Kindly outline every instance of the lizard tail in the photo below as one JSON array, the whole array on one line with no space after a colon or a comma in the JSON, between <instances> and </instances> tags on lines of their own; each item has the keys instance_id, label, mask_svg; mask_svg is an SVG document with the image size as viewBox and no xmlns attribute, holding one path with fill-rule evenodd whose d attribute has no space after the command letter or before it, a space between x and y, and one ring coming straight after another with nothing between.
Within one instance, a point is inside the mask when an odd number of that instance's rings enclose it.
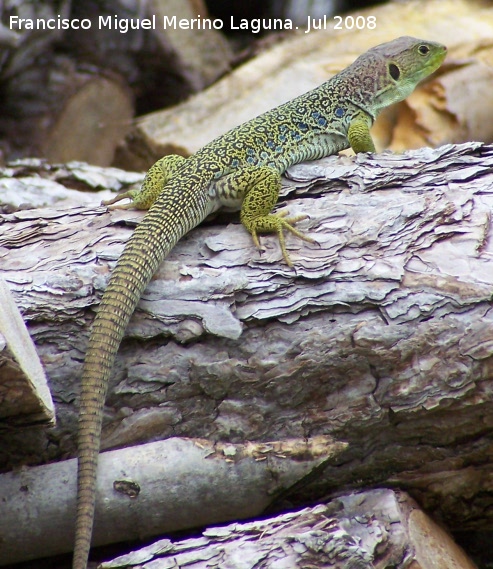
<instances>
[{"instance_id":1,"label":"lizard tail","mask_svg":"<svg viewBox=\"0 0 493 569\"><path fill-rule=\"evenodd\" d=\"M93 324L83 369L79 418L77 507L73 569L86 569L90 548L95 507L96 475L102 425L104 404L109 380L118 349L129 321L144 290L162 261L180 238L205 218L209 214L205 192L183 190L183 179L178 192L173 183L166 186L161 195L135 230L127 244L112 274Z\"/></svg>"}]
</instances>

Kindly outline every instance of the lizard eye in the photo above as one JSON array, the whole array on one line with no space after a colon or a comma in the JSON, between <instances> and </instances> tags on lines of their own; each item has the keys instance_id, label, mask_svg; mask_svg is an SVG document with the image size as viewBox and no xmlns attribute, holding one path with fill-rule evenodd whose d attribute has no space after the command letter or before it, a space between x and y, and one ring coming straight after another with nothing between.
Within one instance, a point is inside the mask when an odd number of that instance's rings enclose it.
<instances>
[{"instance_id":1,"label":"lizard eye","mask_svg":"<svg viewBox=\"0 0 493 569\"><path fill-rule=\"evenodd\" d=\"M429 47L425 45L420 45L418 48L418 52L422 55L427 55L430 51Z\"/></svg>"},{"instance_id":2,"label":"lizard eye","mask_svg":"<svg viewBox=\"0 0 493 569\"><path fill-rule=\"evenodd\" d=\"M393 63L390 63L388 68L391 76L394 80L398 80L400 76L400 71L398 67L398 66Z\"/></svg>"}]
</instances>

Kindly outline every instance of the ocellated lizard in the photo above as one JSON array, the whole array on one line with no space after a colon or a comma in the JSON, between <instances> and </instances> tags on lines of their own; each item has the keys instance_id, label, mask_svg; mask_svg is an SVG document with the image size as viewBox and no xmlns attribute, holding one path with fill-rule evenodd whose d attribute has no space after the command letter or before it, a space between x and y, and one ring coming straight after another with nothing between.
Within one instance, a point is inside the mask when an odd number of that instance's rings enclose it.
<instances>
[{"instance_id":1,"label":"ocellated lizard","mask_svg":"<svg viewBox=\"0 0 493 569\"><path fill-rule=\"evenodd\" d=\"M160 264L179 239L221 206L241 208L240 221L251 234L255 245L259 246L258 233L277 232L285 263L292 264L285 247L283 231L288 230L307 242L313 241L292 226L304 216L289 217L271 212L278 199L282 173L293 164L334 154L350 146L356 152L375 152L369 128L382 109L407 97L421 81L438 68L446 56L446 48L438 43L407 37L402 37L371 49L359 57L348 67L317 88L257 117L217 138L190 157L166 156L155 163L147 173L141 191L126 193L110 201L108 205L124 198L132 199L131 208L150 209L129 240L111 276L93 324L83 370L79 430L78 493L74 569L85 569L90 548L95 502L96 472L106 391L113 364L127 325L145 288Z\"/></svg>"}]
</instances>

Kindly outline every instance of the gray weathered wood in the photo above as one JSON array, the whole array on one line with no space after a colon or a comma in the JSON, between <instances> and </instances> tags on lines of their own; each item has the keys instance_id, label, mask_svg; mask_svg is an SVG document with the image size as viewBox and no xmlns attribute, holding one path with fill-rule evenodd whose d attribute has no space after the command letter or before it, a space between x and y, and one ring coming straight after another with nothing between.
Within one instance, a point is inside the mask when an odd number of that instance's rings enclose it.
<instances>
[{"instance_id":1,"label":"gray weathered wood","mask_svg":"<svg viewBox=\"0 0 493 569\"><path fill-rule=\"evenodd\" d=\"M0 275L0 420L13 421L17 424L28 423L41 423L53 425L55 421L55 410L45 375L34 345L9 289Z\"/></svg>"},{"instance_id":2,"label":"gray weathered wood","mask_svg":"<svg viewBox=\"0 0 493 569\"><path fill-rule=\"evenodd\" d=\"M307 440L292 440L238 445L213 443L206 440L174 438L102 454L98 470L97 504L93 541L94 545L147 538L169 532L237 519L243 519L261 515L278 495L339 454L346 446L325 436ZM71 551L73 546L73 522L75 515L76 475L76 459L36 467L20 469L0 476L0 502L2 509L0 520L0 566Z\"/></svg>"},{"instance_id":3,"label":"gray weathered wood","mask_svg":"<svg viewBox=\"0 0 493 569\"><path fill-rule=\"evenodd\" d=\"M330 503L243 524L237 523L225 527L209 528L199 537L176 541L163 539L141 549L100 565L100 569L123 569L137 566L142 569L165 569L185 566L192 569L247 567L257 566L287 568L297 567L347 569L363 568L385 569L389 567L403 569L411 566L424 569L433 567L463 569L472 569L476 567L442 529L429 518L406 493L387 490L374 490L342 496Z\"/></svg>"},{"instance_id":4,"label":"gray weathered wood","mask_svg":"<svg viewBox=\"0 0 493 569\"><path fill-rule=\"evenodd\" d=\"M480 491L491 475L493 318L490 304L493 287L493 264L490 220L493 196L493 147L475 143L405 153L329 159L291 168L285 192L290 213L309 213L310 219L298 225L319 241L319 247L287 237L296 272L283 265L275 236L262 237L265 251L261 256L237 220L221 225L221 218L190 233L174 250L148 288L131 323L118 358L107 403L103 445L106 449L174 436L202 437L231 442L279 440L325 433L350 444L337 467L329 466L307 489L297 489L293 499L303 500L329 494L340 487L360 487L370 484L395 484L416 492L423 504L453 527L489 524L492 518ZM2 216L0 247L2 273L29 323L56 398L59 427L51 432L10 433L0 444L0 462L9 465L55 459L73 452L79 376L91 317L90 306L96 306L115 262L141 213L84 207L20 211Z\"/></svg>"}]
</instances>

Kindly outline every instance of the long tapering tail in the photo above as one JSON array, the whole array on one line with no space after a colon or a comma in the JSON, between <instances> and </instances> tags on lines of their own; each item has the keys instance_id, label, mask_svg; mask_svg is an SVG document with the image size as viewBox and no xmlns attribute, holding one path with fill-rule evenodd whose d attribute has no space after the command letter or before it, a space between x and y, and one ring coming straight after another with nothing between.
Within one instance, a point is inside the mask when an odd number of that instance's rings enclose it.
<instances>
[{"instance_id":1,"label":"long tapering tail","mask_svg":"<svg viewBox=\"0 0 493 569\"><path fill-rule=\"evenodd\" d=\"M109 379L119 346L129 321L144 290L160 264L181 237L199 223L210 213L207 195L200 180L190 180L188 184L182 176L179 183L168 184L129 240L113 272L93 324L83 369L79 419L79 441L77 507L73 569L86 569L90 548L95 507L96 475L102 425L104 403Z\"/></svg>"}]
</instances>

